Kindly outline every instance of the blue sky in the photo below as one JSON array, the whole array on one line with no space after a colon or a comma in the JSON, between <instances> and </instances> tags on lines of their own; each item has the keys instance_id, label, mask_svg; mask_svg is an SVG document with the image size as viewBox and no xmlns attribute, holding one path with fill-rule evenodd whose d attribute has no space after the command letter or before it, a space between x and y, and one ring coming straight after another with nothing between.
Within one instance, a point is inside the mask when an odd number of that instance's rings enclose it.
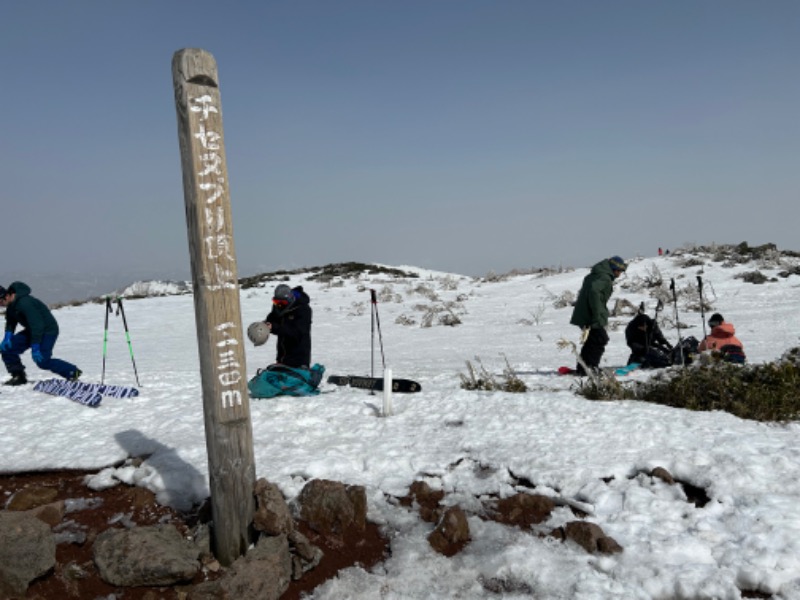
<instances>
[{"instance_id":1,"label":"blue sky","mask_svg":"<svg viewBox=\"0 0 800 600\"><path fill-rule=\"evenodd\" d=\"M213 54L218 64L239 275L353 260L412 265L473 275L537 266L584 266L610 255L650 254L687 243L777 243L781 248L800 249L797 239L800 143L800 3L793 1L413 1L186 2L0 1L0 139L0 226L6 251L0 267L0 282L45 272L145 277L189 277L189 262L171 69L172 54L183 47L200 47Z\"/></svg>"}]
</instances>

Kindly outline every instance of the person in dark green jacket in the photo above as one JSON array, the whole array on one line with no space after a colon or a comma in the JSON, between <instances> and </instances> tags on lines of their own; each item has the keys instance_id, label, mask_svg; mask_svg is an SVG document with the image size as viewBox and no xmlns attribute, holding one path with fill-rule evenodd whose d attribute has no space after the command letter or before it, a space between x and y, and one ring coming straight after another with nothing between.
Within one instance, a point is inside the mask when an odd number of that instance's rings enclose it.
<instances>
[{"instance_id":1,"label":"person in dark green jacket","mask_svg":"<svg viewBox=\"0 0 800 600\"><path fill-rule=\"evenodd\" d=\"M597 369L599 365L609 339L606 329L608 322L609 313L607 303L611 295L614 281L626 270L627 266L623 259L617 255L608 259L604 259L593 266L589 274L585 277L576 301L570 323L581 328L583 344L579 355L589 369ZM586 375L585 370L579 361L576 370L579 375Z\"/></svg>"},{"instance_id":2,"label":"person in dark green jacket","mask_svg":"<svg viewBox=\"0 0 800 600\"><path fill-rule=\"evenodd\" d=\"M59 334L59 328L56 320L47 306L42 302L30 294L31 290L27 284L17 281L9 286L7 290L0 286L0 304L6 305L6 322L4 338L0 344L0 352L3 361L11 377L4 385L21 385L27 383L27 379L20 355L30 348L32 357L38 367L51 371L69 380L76 381L82 373L76 366L63 360L52 357L53 349ZM17 325L21 325L23 329L15 334Z\"/></svg>"}]
</instances>

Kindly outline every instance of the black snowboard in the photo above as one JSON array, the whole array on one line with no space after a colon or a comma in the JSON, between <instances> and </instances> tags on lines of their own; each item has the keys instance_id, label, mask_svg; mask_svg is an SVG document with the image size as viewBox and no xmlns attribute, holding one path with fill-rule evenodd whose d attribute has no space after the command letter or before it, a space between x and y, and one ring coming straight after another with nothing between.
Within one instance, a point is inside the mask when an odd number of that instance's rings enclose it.
<instances>
[{"instance_id":1,"label":"black snowboard","mask_svg":"<svg viewBox=\"0 0 800 600\"><path fill-rule=\"evenodd\" d=\"M383 378L377 378L362 376L345 376L333 375L328 377L327 382L333 384L341 386L348 385L352 387L374 391L383 391L383 386L384 382ZM421 385L413 380L405 379L392 379L392 391L399 393L413 393L421 391Z\"/></svg>"}]
</instances>

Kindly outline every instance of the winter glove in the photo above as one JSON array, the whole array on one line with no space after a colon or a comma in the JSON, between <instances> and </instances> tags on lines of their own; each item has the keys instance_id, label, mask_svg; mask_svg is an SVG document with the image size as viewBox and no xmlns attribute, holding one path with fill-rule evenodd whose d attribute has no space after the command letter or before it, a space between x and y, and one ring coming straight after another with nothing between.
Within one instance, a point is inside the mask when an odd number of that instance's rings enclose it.
<instances>
[{"instance_id":1,"label":"winter glove","mask_svg":"<svg viewBox=\"0 0 800 600\"><path fill-rule=\"evenodd\" d=\"M44 361L44 357L41 351L40 344L36 343L37 344L32 344L31 349L31 354L34 361L37 365Z\"/></svg>"},{"instance_id":2,"label":"winter glove","mask_svg":"<svg viewBox=\"0 0 800 600\"><path fill-rule=\"evenodd\" d=\"M12 341L13 335L11 331L6 331L4 338L2 342L0 342L0 351L7 351L11 350L12 346Z\"/></svg>"},{"instance_id":3,"label":"winter glove","mask_svg":"<svg viewBox=\"0 0 800 600\"><path fill-rule=\"evenodd\" d=\"M588 338L590 332L590 328L585 326L582 330L581 335L580 342L582 345L585 344Z\"/></svg>"}]
</instances>

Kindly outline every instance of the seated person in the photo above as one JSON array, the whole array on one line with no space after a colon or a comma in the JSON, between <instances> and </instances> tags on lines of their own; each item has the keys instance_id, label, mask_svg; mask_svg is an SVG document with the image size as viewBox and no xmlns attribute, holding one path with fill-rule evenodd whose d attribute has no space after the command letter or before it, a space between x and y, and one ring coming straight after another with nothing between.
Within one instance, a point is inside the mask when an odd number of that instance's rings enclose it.
<instances>
[{"instance_id":1,"label":"seated person","mask_svg":"<svg viewBox=\"0 0 800 600\"><path fill-rule=\"evenodd\" d=\"M732 323L726 322L720 313L715 313L710 318L708 322L711 332L698 346L698 351L715 350L720 352L724 360L735 363L744 363L746 358L744 352L742 343L735 335L735 329Z\"/></svg>"},{"instance_id":2,"label":"seated person","mask_svg":"<svg viewBox=\"0 0 800 600\"><path fill-rule=\"evenodd\" d=\"M626 342L632 351L627 364L638 363L644 368L660 368L669 366L672 347L663 335L656 321L647 315L640 312L627 326L625 332Z\"/></svg>"}]
</instances>

